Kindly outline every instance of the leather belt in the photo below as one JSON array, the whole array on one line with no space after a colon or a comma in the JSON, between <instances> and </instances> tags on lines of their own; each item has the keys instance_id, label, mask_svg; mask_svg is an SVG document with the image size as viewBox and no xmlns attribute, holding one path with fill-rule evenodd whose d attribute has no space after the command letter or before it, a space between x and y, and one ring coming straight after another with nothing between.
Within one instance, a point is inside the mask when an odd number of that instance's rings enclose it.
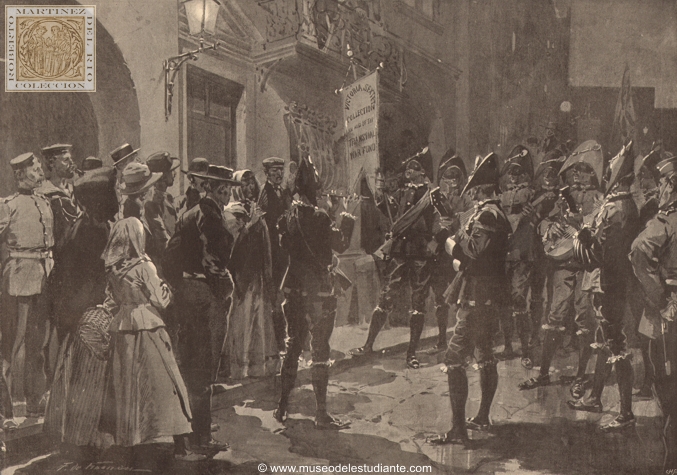
<instances>
[{"instance_id":1,"label":"leather belt","mask_svg":"<svg viewBox=\"0 0 677 475\"><path fill-rule=\"evenodd\" d=\"M53 255L51 250L9 250L9 257L17 259L35 259L39 260L44 259L52 259Z\"/></svg>"}]
</instances>

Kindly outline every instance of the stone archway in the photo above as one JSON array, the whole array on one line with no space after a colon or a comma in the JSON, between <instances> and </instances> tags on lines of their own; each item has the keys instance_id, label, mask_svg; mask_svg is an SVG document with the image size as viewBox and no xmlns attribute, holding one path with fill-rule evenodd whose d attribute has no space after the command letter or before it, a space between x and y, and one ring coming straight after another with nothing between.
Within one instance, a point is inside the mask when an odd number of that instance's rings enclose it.
<instances>
[{"instance_id":1,"label":"stone archway","mask_svg":"<svg viewBox=\"0 0 677 475\"><path fill-rule=\"evenodd\" d=\"M0 196L6 196L14 191L13 177L9 170L8 161L21 153L29 151L39 153L41 147L57 142L73 143L73 158L78 165L86 156L93 155L109 161L107 153L125 141L137 147L140 141L140 114L136 92L131 75L120 50L110 33L97 21L96 39L97 51L97 91L92 93L44 92L4 92L4 73L0 81L0 128L3 139L0 148ZM20 5L30 5L36 3L29 0L0 0L0 23L4 25L5 4ZM41 5L79 4L72 0L40 0ZM0 51L5 51L4 36L0 40Z\"/></svg>"}]
</instances>

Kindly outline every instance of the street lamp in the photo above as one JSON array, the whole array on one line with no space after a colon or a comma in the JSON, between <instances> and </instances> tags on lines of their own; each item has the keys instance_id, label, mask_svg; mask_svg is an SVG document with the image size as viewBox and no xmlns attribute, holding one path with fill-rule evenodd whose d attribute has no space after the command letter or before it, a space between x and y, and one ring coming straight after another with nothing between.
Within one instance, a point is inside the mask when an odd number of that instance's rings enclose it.
<instances>
[{"instance_id":1,"label":"street lamp","mask_svg":"<svg viewBox=\"0 0 677 475\"><path fill-rule=\"evenodd\" d=\"M190 36L199 36L199 47L195 50L184 53L180 55L171 57L163 61L163 65L165 80L165 117L167 122L171 113L174 84L175 78L182 64L188 60L198 60L198 54L210 49L215 49L220 45L218 41L213 44L206 44L203 37L204 33L214 35L220 4L217 0L190 0L183 3L186 13L189 29Z\"/></svg>"}]
</instances>

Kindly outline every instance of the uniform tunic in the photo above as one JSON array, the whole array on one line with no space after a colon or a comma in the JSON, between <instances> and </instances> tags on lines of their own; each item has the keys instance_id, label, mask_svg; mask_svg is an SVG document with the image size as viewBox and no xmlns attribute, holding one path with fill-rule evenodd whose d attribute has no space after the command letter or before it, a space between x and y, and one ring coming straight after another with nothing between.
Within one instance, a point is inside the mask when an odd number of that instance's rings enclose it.
<instances>
[{"instance_id":1,"label":"uniform tunic","mask_svg":"<svg viewBox=\"0 0 677 475\"><path fill-rule=\"evenodd\" d=\"M457 243L452 252L452 257L460 261L462 274L456 278L461 278L458 302L460 306L457 315L457 322L445 356L445 363L450 367L465 367L466 361L477 348L479 353L477 359L480 364L494 363L492 337L498 323L498 311L507 301L507 282L505 272L505 264L509 243L510 225L497 200L487 200L477 204L475 213L466 229L457 232L455 239Z\"/></svg>"}]
</instances>

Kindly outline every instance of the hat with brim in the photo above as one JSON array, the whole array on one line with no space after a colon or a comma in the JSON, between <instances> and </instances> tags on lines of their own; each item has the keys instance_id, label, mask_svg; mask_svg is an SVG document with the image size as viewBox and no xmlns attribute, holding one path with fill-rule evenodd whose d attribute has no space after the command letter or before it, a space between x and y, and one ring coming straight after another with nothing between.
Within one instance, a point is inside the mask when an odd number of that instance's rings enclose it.
<instances>
[{"instance_id":1,"label":"hat with brim","mask_svg":"<svg viewBox=\"0 0 677 475\"><path fill-rule=\"evenodd\" d=\"M204 174L208 172L209 166L209 161L205 158L200 157L196 157L191 161L187 170L182 169L181 172L185 174L192 175L197 174L195 173L200 173Z\"/></svg>"},{"instance_id":2,"label":"hat with brim","mask_svg":"<svg viewBox=\"0 0 677 475\"><path fill-rule=\"evenodd\" d=\"M627 144L623 146L617 155L610 160L609 164L609 168L611 171L610 177L606 186L605 195L608 195L617 183L625 177L629 175L634 175L633 141L631 139Z\"/></svg>"},{"instance_id":3,"label":"hat with brim","mask_svg":"<svg viewBox=\"0 0 677 475\"><path fill-rule=\"evenodd\" d=\"M493 185L498 186L499 179L498 168L498 156L492 152L479 161L470 176L461 194L465 194L469 190L475 187L483 185Z\"/></svg>"},{"instance_id":4,"label":"hat with brim","mask_svg":"<svg viewBox=\"0 0 677 475\"><path fill-rule=\"evenodd\" d=\"M236 186L241 186L242 183L233 179L233 169L224 166L210 165L206 173L192 173L193 176L204 179L209 180L225 183Z\"/></svg>"},{"instance_id":5,"label":"hat with brim","mask_svg":"<svg viewBox=\"0 0 677 475\"><path fill-rule=\"evenodd\" d=\"M560 174L564 174L569 169L579 163L584 163L590 166L596 175L598 182L602 182L603 162L603 153L601 145L596 140L587 140L579 145L571 154L564 163L560 170Z\"/></svg>"},{"instance_id":6,"label":"hat with brim","mask_svg":"<svg viewBox=\"0 0 677 475\"><path fill-rule=\"evenodd\" d=\"M55 144L42 148L41 151L44 157L52 157L70 152L72 148L72 144Z\"/></svg>"},{"instance_id":7,"label":"hat with brim","mask_svg":"<svg viewBox=\"0 0 677 475\"><path fill-rule=\"evenodd\" d=\"M179 167L179 158L171 156L170 152L162 151L154 153L147 158L145 163L153 173L164 173L172 171Z\"/></svg>"},{"instance_id":8,"label":"hat with brim","mask_svg":"<svg viewBox=\"0 0 677 475\"><path fill-rule=\"evenodd\" d=\"M113 161L113 166L117 166L122 163L128 158L132 155L138 152L141 148L134 149L130 144L126 143L114 150L115 151L110 152L110 156Z\"/></svg>"},{"instance_id":9,"label":"hat with brim","mask_svg":"<svg viewBox=\"0 0 677 475\"><path fill-rule=\"evenodd\" d=\"M131 195L141 193L146 191L153 185L162 178L162 173L152 173L146 164L136 163L129 163L122 172L122 182L120 185L120 192L125 195Z\"/></svg>"},{"instance_id":10,"label":"hat with brim","mask_svg":"<svg viewBox=\"0 0 677 475\"><path fill-rule=\"evenodd\" d=\"M533 161L532 160L531 154L528 148L522 145L517 145L512 150L505 162L501 170L501 175L504 175L513 169L519 167L520 171L520 174L524 173L528 174L531 179L534 175Z\"/></svg>"}]
</instances>

